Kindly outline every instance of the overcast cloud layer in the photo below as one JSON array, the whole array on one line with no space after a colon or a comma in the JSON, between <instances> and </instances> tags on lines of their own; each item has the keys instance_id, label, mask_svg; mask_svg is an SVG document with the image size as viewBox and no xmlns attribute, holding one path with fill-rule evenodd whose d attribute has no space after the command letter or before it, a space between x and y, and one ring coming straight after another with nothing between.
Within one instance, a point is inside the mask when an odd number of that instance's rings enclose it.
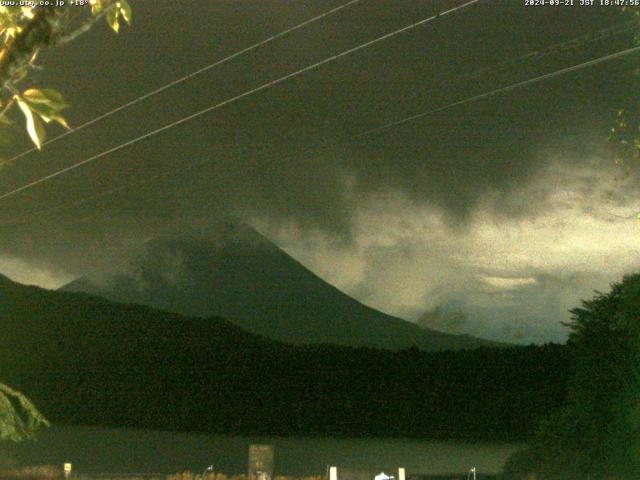
<instances>
[{"instance_id":1,"label":"overcast cloud layer","mask_svg":"<svg viewBox=\"0 0 640 480\"><path fill-rule=\"evenodd\" d=\"M515 341L563 340L566 333L559 323L579 300L638 268L640 221L625 218L639 210L640 200L634 179L619 180L605 145L616 110L637 101L636 56L439 113L404 126L365 137L354 136L378 125L631 46L632 32L553 51L549 47L629 20L615 8L525 8L520 2L489 1L357 53L86 166L0 203L0 269L17 280L54 287L81 273L107 268L124 250L160 232L181 225L205 225L218 214L233 214L252 224L319 275L368 304L411 320L438 306L468 313L465 330L475 335ZM37 83L61 89L73 105L68 116L74 126L222 57L338 5L341 1L223 1L159 0L134 4L135 23L116 36L101 26L77 42L47 55ZM0 170L0 192L4 192L181 117L462 2L455 1L364 0L353 7L221 67ZM7 153L16 153L29 145L24 141Z\"/></svg>"}]
</instances>

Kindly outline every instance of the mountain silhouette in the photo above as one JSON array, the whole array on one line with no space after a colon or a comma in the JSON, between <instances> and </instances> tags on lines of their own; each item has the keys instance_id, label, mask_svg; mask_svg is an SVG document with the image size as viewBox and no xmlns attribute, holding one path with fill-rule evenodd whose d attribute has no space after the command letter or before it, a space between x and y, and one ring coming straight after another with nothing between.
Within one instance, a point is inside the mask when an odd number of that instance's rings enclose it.
<instances>
[{"instance_id":1,"label":"mountain silhouette","mask_svg":"<svg viewBox=\"0 0 640 480\"><path fill-rule=\"evenodd\" d=\"M64 291L86 292L124 303L142 304L185 315L202 317L213 315L223 317L250 332L293 344L331 344L392 349L415 347L428 350L472 348L493 343L465 335L454 335L424 328L366 306L324 281L248 225L226 219L220 221L213 232L162 236L151 240L119 266L114 273L81 277L63 287Z\"/></svg>"},{"instance_id":2,"label":"mountain silhouette","mask_svg":"<svg viewBox=\"0 0 640 480\"><path fill-rule=\"evenodd\" d=\"M570 371L567 348L557 345L428 352L413 348L399 351L326 345L289 345L249 333L219 317L193 318L140 305L124 305L84 293L58 292L20 285L0 276L0 380L26 394L52 423L259 435L409 436L439 438L474 438L497 439L523 438L529 434L537 418L562 404Z\"/></svg>"}]
</instances>

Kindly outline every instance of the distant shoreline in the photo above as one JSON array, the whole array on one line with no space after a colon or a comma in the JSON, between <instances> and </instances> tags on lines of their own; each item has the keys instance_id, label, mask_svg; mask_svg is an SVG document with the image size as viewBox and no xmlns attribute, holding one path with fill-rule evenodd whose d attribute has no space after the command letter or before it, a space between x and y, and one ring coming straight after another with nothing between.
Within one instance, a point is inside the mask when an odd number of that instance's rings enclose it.
<instances>
[{"instance_id":1,"label":"distant shoreline","mask_svg":"<svg viewBox=\"0 0 640 480\"><path fill-rule=\"evenodd\" d=\"M367 467L401 465L407 469L407 474L445 474L454 471L466 471L473 465L486 474L498 473L510 455L524 446L524 443L448 441L376 438L339 438L244 436L181 433L138 429L118 429L95 427L54 426L50 431L42 434L36 442L15 445L13 449L18 460L24 465L74 463L80 472L151 472L174 473L180 471L199 471L213 463L218 471L229 476L247 471L247 446L252 443L273 444L275 451L275 474L300 477L324 474L327 465L331 464Z\"/></svg>"}]
</instances>

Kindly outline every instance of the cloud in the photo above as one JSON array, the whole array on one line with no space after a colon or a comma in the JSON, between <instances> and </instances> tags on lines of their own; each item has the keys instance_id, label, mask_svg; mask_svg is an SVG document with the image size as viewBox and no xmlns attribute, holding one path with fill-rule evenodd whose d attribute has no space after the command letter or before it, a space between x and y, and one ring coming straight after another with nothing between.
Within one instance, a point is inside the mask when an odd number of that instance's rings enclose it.
<instances>
[{"instance_id":1,"label":"cloud","mask_svg":"<svg viewBox=\"0 0 640 480\"><path fill-rule=\"evenodd\" d=\"M525 278L512 278L489 276L481 276L482 281L491 286L501 289L511 290L515 289L519 287L531 285L537 283L536 279L531 277Z\"/></svg>"},{"instance_id":2,"label":"cloud","mask_svg":"<svg viewBox=\"0 0 640 480\"><path fill-rule=\"evenodd\" d=\"M529 338L561 338L556 319L564 316L567 304L637 265L637 223L620 219L638 207L637 185L616 182L603 148L612 118L636 90L632 62L613 62L563 78L443 112L366 138L356 134L381 124L626 47L630 39L623 36L501 70L463 82L451 79L531 52L531 38L546 39L537 49L606 27L618 20L613 10L568 9L552 16L515 4L501 7L481 6L349 56L140 143L0 203L0 254L24 265L19 269L48 285L57 283L36 272L51 272L57 278L109 269L129 249L167 230L211 225L220 214L233 214L253 224L326 279L370 305L412 319L437 306L459 301L470 310L466 329L500 336L501 329L527 323ZM103 25L80 41L49 52L37 83L62 90L72 105L68 117L74 126L343 2L336 0L294 6L284 2L187 2L180 9L168 0L137 5L135 26L115 36ZM433 14L433 2L384 2L364 2L154 98L0 170L0 191L4 192L245 91ZM554 307L547 311L536 305L535 294ZM535 313L527 316L513 306L519 304Z\"/></svg>"},{"instance_id":3,"label":"cloud","mask_svg":"<svg viewBox=\"0 0 640 480\"><path fill-rule=\"evenodd\" d=\"M469 317L468 314L460 310L452 310L439 306L426 312L415 322L422 327L441 331L454 334L461 334L465 332Z\"/></svg>"},{"instance_id":4,"label":"cloud","mask_svg":"<svg viewBox=\"0 0 640 480\"><path fill-rule=\"evenodd\" d=\"M432 318L433 311L462 312L469 318L464 324L454 326L458 331L510 341L563 341L568 331L559 323L569 319L569 310L579 305L581 299L591 298L595 289L605 290L624 274L640 269L640 248L637 243L640 223L634 220L624 220L604 214L604 208L633 209L639 197L629 195L612 204L606 193L612 181L608 172L595 170L575 176L571 169L553 168L531 185L531 189L547 187L552 179L557 184L547 198L548 208L533 216L511 217L497 214L490 206L476 213L463 230L446 223L443 211L414 204L407 196L397 192L381 195L357 213L352 246L338 248L323 232L309 233L301 243L301 231L281 226L269 229L269 222L263 222L261 228L293 255L322 276L363 301L386 312L416 320L427 316L443 328L449 328L445 318Z\"/></svg>"},{"instance_id":5,"label":"cloud","mask_svg":"<svg viewBox=\"0 0 640 480\"><path fill-rule=\"evenodd\" d=\"M49 266L49 268L37 268L27 262L12 258L0 257L0 273L17 282L29 285L36 285L46 288L55 289L71 281L73 277L62 270L53 266Z\"/></svg>"}]
</instances>

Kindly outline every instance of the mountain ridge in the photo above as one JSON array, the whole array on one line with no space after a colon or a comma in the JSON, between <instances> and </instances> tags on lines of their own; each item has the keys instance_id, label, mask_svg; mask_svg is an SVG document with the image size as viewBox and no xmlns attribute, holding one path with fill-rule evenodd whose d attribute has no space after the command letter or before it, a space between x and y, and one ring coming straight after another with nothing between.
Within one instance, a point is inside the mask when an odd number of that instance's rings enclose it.
<instances>
[{"instance_id":1,"label":"mountain ridge","mask_svg":"<svg viewBox=\"0 0 640 480\"><path fill-rule=\"evenodd\" d=\"M412 323L384 313L363 304L322 279L250 226L232 221L219 222L214 232L194 235L166 235L149 240L125 262L128 266L110 274L82 277L62 287L62 291L84 291L119 302L143 304L189 316L221 316L250 332L293 344L330 344L384 348L395 350L413 347L425 349L455 349L494 345L499 343L463 335L454 335L420 327Z\"/></svg>"},{"instance_id":2,"label":"mountain ridge","mask_svg":"<svg viewBox=\"0 0 640 480\"><path fill-rule=\"evenodd\" d=\"M52 291L33 286L24 286L0 277L0 362L3 382L26 394L53 423L255 435L306 435L508 439L528 436L536 418L563 402L569 372L568 349L558 345L427 352L412 348L400 351L328 345L292 346L249 333L220 318L191 318L145 306L120 304L88 294Z\"/></svg>"}]
</instances>

